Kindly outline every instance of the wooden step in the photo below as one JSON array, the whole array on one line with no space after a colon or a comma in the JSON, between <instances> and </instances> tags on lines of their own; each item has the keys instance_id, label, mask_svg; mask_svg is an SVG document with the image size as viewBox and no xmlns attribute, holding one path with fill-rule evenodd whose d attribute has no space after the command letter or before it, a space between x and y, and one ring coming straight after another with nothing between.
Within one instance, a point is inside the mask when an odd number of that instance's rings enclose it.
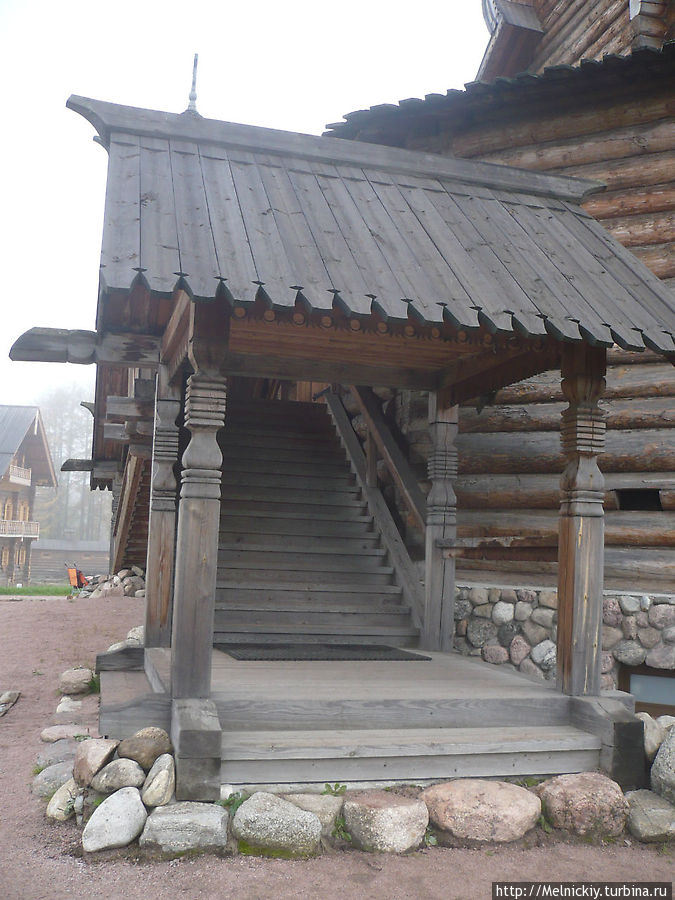
<instances>
[{"instance_id":1,"label":"wooden step","mask_svg":"<svg viewBox=\"0 0 675 900\"><path fill-rule=\"evenodd\" d=\"M251 578L243 581L229 580L225 581L219 580L217 584L217 591L224 591L254 592L272 598L281 598L286 595L290 600L290 594L295 594L299 597L303 597L308 593L315 594L317 597L347 593L357 596L361 593L364 597L393 595L400 596L402 592L400 586L394 584L386 585L377 585L361 584L357 587L351 584L325 581L319 582L305 582L300 588L290 584L282 584L274 585L256 578Z\"/></svg>"},{"instance_id":2,"label":"wooden step","mask_svg":"<svg viewBox=\"0 0 675 900\"><path fill-rule=\"evenodd\" d=\"M222 486L231 485L244 485L267 489L323 490L328 489L332 492L343 492L351 493L359 490L354 477L345 472L343 475L335 474L328 479L324 473L302 472L296 472L291 474L273 473L266 470L258 471L236 470L228 468L223 471L221 482Z\"/></svg>"},{"instance_id":3,"label":"wooden step","mask_svg":"<svg viewBox=\"0 0 675 900\"><path fill-rule=\"evenodd\" d=\"M265 474L272 478L283 475L291 475L314 480L340 478L347 477L353 484L354 478L345 458L338 458L328 461L313 460L312 465L308 467L306 463L295 458L284 460L276 460L272 457L264 459L258 457L252 458L243 453L238 456L230 456L226 458L223 466L225 473L245 473L253 478L256 474Z\"/></svg>"},{"instance_id":4,"label":"wooden step","mask_svg":"<svg viewBox=\"0 0 675 900\"><path fill-rule=\"evenodd\" d=\"M282 461L286 462L290 461L299 462L309 470L321 466L331 465L344 469L346 460L332 449L321 451L311 452L307 450L288 448L275 448L271 442L258 446L252 446L244 442L229 444L223 448L223 465L227 466L231 460L267 460L275 462Z\"/></svg>"},{"instance_id":5,"label":"wooden step","mask_svg":"<svg viewBox=\"0 0 675 900\"><path fill-rule=\"evenodd\" d=\"M337 540L333 537L317 535L294 535L273 533L227 531L221 530L219 550L247 549L274 553L279 552L284 553L298 551L306 553L320 553L327 552L333 554L385 556L387 551L379 546L380 540L379 535L346 537L342 536Z\"/></svg>"},{"instance_id":6,"label":"wooden step","mask_svg":"<svg viewBox=\"0 0 675 900\"><path fill-rule=\"evenodd\" d=\"M300 488L280 488L261 487L246 484L242 485L223 483L221 487L221 497L222 501L245 500L257 507L259 503L309 504L313 506L340 506L354 508L363 508L366 502L361 498L359 490L354 488L348 491L332 491L326 488L319 490L310 487Z\"/></svg>"},{"instance_id":7,"label":"wooden step","mask_svg":"<svg viewBox=\"0 0 675 900\"><path fill-rule=\"evenodd\" d=\"M240 515L254 509L256 513L265 513L281 511L284 518L289 518L291 514L308 519L316 516L322 518L333 518L351 520L351 514L361 515L365 514L366 505L364 501L345 501L341 503L330 504L312 503L309 497L305 502L292 502L281 499L277 500L256 500L254 504L246 498L234 498L224 497L222 502L221 515Z\"/></svg>"},{"instance_id":8,"label":"wooden step","mask_svg":"<svg viewBox=\"0 0 675 900\"><path fill-rule=\"evenodd\" d=\"M511 727L515 721L522 727L544 727L570 724L569 698L553 691L544 691L541 696L517 697L501 696L470 698L452 695L452 685L447 685L447 696L442 695L442 685L435 683L433 693L423 680L433 663L422 661L392 662L330 662L332 680L330 694L317 688L309 696L287 688L288 678L281 682L282 696L274 679L280 673L275 669L271 689L261 698L254 686L245 698L217 691L212 695L220 718L229 730L302 729L325 732L338 729L481 728L487 723L492 727ZM405 677L405 687L398 692L386 691L383 697L381 687L355 695L349 680L357 673L364 684L371 684L374 672L390 673L387 684ZM306 683L317 684L307 666L326 667L329 663L282 663L289 671L294 664L305 674ZM243 669L266 664L236 661ZM242 671L241 678L247 678L249 671ZM425 653L411 646L413 652Z\"/></svg>"},{"instance_id":9,"label":"wooden step","mask_svg":"<svg viewBox=\"0 0 675 900\"><path fill-rule=\"evenodd\" d=\"M308 566L301 570L285 570L280 568L255 570L256 582L264 584L283 584L292 585L295 590L310 590L317 584L328 583L349 585L356 593L365 586L379 587L389 585L392 581L393 569L388 566L374 572L346 571L318 567L314 569ZM229 583L242 581L242 577L251 568L244 563L217 567L217 587L227 587Z\"/></svg>"},{"instance_id":10,"label":"wooden step","mask_svg":"<svg viewBox=\"0 0 675 900\"><path fill-rule=\"evenodd\" d=\"M232 592L230 596L216 601L215 609L228 613L243 610L276 612L278 611L303 613L307 612L336 613L362 613L373 614L399 612L409 615L409 609L401 603L401 598L395 595L374 599L369 596L366 601L361 595L346 594L324 597L311 596L313 597L286 598L282 601L270 599L264 596L242 596L241 592Z\"/></svg>"},{"instance_id":11,"label":"wooden step","mask_svg":"<svg viewBox=\"0 0 675 900\"><path fill-rule=\"evenodd\" d=\"M410 625L410 610L401 605L385 611L371 611L357 606L345 608L339 611L328 611L322 608L312 608L306 605L304 610L280 608L271 609L241 608L234 608L217 604L215 612L215 622L214 629L216 633L247 630L252 627L269 629L274 633L280 632L287 633L305 632L312 628L312 633L327 633L342 632L345 627L352 630L352 634L369 633L382 627L405 627Z\"/></svg>"},{"instance_id":12,"label":"wooden step","mask_svg":"<svg viewBox=\"0 0 675 900\"><path fill-rule=\"evenodd\" d=\"M233 784L294 782L299 781L328 781L418 779L546 774L586 771L598 767L600 739L571 726L456 728L334 730L326 731L229 731L225 722L222 743L222 781Z\"/></svg>"},{"instance_id":13,"label":"wooden step","mask_svg":"<svg viewBox=\"0 0 675 900\"><path fill-rule=\"evenodd\" d=\"M294 552L280 550L271 552L269 548L254 549L244 548L226 549L221 545L218 555L218 568L246 568L255 571L268 571L266 570L309 572L320 570L324 572L359 572L393 575L393 568L383 565L382 554L362 554Z\"/></svg>"},{"instance_id":14,"label":"wooden step","mask_svg":"<svg viewBox=\"0 0 675 900\"><path fill-rule=\"evenodd\" d=\"M371 631L357 626L342 625L338 628L327 626L313 625L298 629L291 625L287 627L280 625L274 630L267 624L258 626L242 624L240 628L228 624L226 629L214 630L214 644L220 641L235 643L285 643L376 644L383 644L388 646L407 647L416 645L419 635L418 630L412 627L400 626L374 626Z\"/></svg>"},{"instance_id":15,"label":"wooden step","mask_svg":"<svg viewBox=\"0 0 675 900\"><path fill-rule=\"evenodd\" d=\"M373 518L367 515L351 515L345 519L337 518L335 512L325 513L318 510L314 512L311 519L302 514L285 514L282 508L262 512L251 508L244 513L221 506L220 533L236 530L262 534L314 535L324 537L345 537L376 536L377 532L373 531Z\"/></svg>"},{"instance_id":16,"label":"wooden step","mask_svg":"<svg viewBox=\"0 0 675 900\"><path fill-rule=\"evenodd\" d=\"M296 438L280 433L274 436L265 435L260 433L248 435L233 431L222 440L222 452L225 457L237 456L240 451L245 451L252 455L257 455L257 451L272 448L275 454L282 452L294 454L298 453L306 457L320 459L341 458L341 452L338 444L327 440L322 436L304 439L300 437Z\"/></svg>"},{"instance_id":17,"label":"wooden step","mask_svg":"<svg viewBox=\"0 0 675 900\"><path fill-rule=\"evenodd\" d=\"M312 421L317 422L323 420L329 421L327 409L324 403L314 403L274 400L255 400L244 403L236 403L229 404L227 414L234 421L252 420L257 421L262 420L267 422L277 420L282 422L297 421L303 423Z\"/></svg>"}]
</instances>

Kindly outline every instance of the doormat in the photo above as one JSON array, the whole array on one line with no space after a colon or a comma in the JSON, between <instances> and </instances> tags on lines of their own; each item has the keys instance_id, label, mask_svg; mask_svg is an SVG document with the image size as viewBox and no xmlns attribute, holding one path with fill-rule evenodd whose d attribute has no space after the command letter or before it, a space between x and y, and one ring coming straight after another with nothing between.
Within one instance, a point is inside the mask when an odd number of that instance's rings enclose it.
<instances>
[{"instance_id":1,"label":"doormat","mask_svg":"<svg viewBox=\"0 0 675 900\"><path fill-rule=\"evenodd\" d=\"M274 661L431 661L431 657L383 645L369 645L291 644L277 644L255 643L250 644L216 643L214 647L239 660Z\"/></svg>"}]
</instances>

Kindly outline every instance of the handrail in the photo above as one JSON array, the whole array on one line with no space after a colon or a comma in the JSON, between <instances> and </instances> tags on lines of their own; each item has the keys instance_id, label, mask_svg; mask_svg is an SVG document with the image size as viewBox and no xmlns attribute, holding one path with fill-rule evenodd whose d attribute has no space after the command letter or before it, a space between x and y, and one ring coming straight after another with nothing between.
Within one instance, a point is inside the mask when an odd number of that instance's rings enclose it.
<instances>
[{"instance_id":1,"label":"handrail","mask_svg":"<svg viewBox=\"0 0 675 900\"><path fill-rule=\"evenodd\" d=\"M30 485L31 481L31 469L27 467L23 467L10 464L8 471L10 480L15 479L23 483Z\"/></svg>"},{"instance_id":2,"label":"handrail","mask_svg":"<svg viewBox=\"0 0 675 900\"><path fill-rule=\"evenodd\" d=\"M358 386L349 386L349 390L357 403L368 428L368 432L380 453L412 517L413 522L419 531L424 535L426 524L426 501L413 471L396 441L383 416L375 394L371 389Z\"/></svg>"},{"instance_id":3,"label":"handrail","mask_svg":"<svg viewBox=\"0 0 675 900\"><path fill-rule=\"evenodd\" d=\"M421 629L424 618L424 597L420 582L402 538L379 488L369 484L367 461L357 436L353 429L347 413L340 398L337 394L330 392L325 395L325 401L342 444L346 451L369 508L378 525L392 565L399 579L403 590L404 598L410 607L415 626Z\"/></svg>"}]
</instances>

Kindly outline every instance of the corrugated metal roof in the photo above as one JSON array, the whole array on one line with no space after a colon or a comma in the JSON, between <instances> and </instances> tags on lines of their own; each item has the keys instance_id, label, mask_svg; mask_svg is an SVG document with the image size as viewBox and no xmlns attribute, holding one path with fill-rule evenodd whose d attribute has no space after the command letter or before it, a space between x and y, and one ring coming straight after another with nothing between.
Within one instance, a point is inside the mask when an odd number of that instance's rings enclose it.
<instances>
[{"instance_id":1,"label":"corrugated metal roof","mask_svg":"<svg viewBox=\"0 0 675 900\"><path fill-rule=\"evenodd\" d=\"M471 161L206 120L193 114L171 115L71 97L68 105L93 122L110 154L101 272L103 290L129 290L141 274L153 292L167 295L180 285L199 299L211 299L222 286L235 303L252 304L261 288L276 307L292 307L300 296L311 308L331 310L334 299L349 315L369 315L373 307L385 317L404 320L411 314L428 323L447 321L462 327L486 326L493 331L516 332L634 348L646 346L675 355L675 301L656 277L575 204L596 184Z\"/></svg>"},{"instance_id":2,"label":"corrugated metal roof","mask_svg":"<svg viewBox=\"0 0 675 900\"><path fill-rule=\"evenodd\" d=\"M18 406L0 405L0 477L4 476L14 456L24 439L28 430L33 424L38 413L38 408L33 406Z\"/></svg>"}]
</instances>

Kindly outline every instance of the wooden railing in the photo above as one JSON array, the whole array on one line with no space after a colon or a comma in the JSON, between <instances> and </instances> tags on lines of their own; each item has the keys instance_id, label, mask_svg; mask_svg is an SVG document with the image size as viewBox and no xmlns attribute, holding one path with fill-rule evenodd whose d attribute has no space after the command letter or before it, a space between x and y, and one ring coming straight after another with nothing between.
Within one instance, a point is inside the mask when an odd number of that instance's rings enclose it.
<instances>
[{"instance_id":1,"label":"wooden railing","mask_svg":"<svg viewBox=\"0 0 675 900\"><path fill-rule=\"evenodd\" d=\"M370 486L377 486L377 459L381 457L409 512L413 524L424 535L426 522L426 500L415 475L392 433L384 418L378 398L370 388L350 386L349 390L357 404L367 428L366 442L367 478Z\"/></svg>"},{"instance_id":2,"label":"wooden railing","mask_svg":"<svg viewBox=\"0 0 675 900\"><path fill-rule=\"evenodd\" d=\"M14 465L10 465L8 471L9 478L10 482L30 486L31 482L31 469Z\"/></svg>"},{"instance_id":3,"label":"wooden railing","mask_svg":"<svg viewBox=\"0 0 675 900\"><path fill-rule=\"evenodd\" d=\"M366 457L340 397L333 392L325 392L324 397L340 440L350 459L354 473L366 499L370 513L374 518L379 529L391 563L402 587L404 599L411 609L413 620L417 627L421 627L424 619L424 597L422 587L405 545L379 487L373 483Z\"/></svg>"},{"instance_id":4,"label":"wooden railing","mask_svg":"<svg viewBox=\"0 0 675 900\"><path fill-rule=\"evenodd\" d=\"M35 538L39 537L39 523L34 521L10 520L0 519L0 536L7 537L28 537Z\"/></svg>"}]
</instances>

